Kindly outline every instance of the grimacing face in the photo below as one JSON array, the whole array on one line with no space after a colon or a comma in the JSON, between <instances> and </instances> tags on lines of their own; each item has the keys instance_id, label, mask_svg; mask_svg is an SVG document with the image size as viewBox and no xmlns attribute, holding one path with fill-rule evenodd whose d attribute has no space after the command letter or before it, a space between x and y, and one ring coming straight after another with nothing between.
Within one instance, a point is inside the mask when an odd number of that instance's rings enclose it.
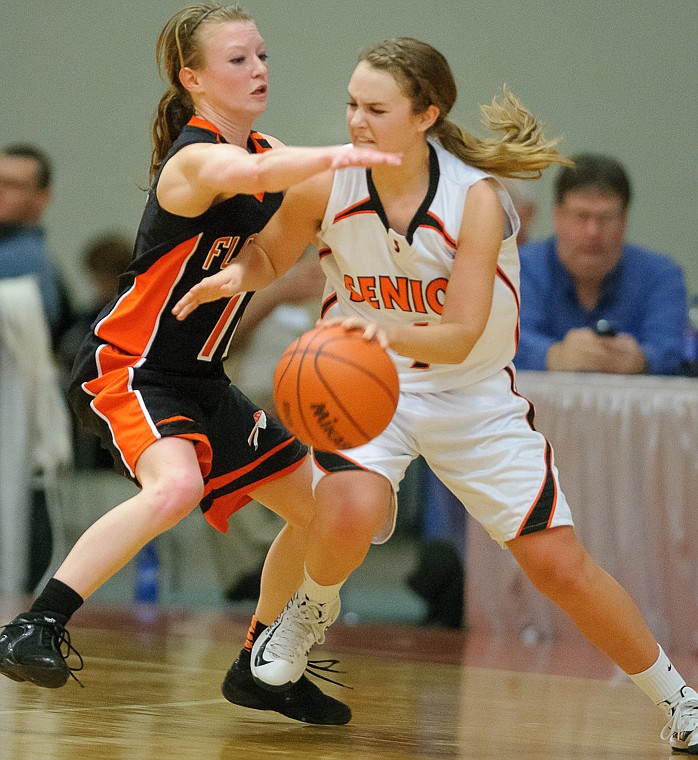
<instances>
[{"instance_id":1,"label":"grimacing face","mask_svg":"<svg viewBox=\"0 0 698 760\"><path fill-rule=\"evenodd\" d=\"M435 118L430 111L420 114L414 114L411 101L403 92L393 75L386 71L374 68L364 60L357 65L348 86L348 100L346 118L351 141L356 146L367 146L381 150L395 152L407 152L410 148L422 143L426 132Z\"/></svg>"},{"instance_id":2,"label":"grimacing face","mask_svg":"<svg viewBox=\"0 0 698 760\"><path fill-rule=\"evenodd\" d=\"M623 205L622 199L615 193L594 188L581 188L568 192L554 208L554 227L558 242L558 254L564 266L577 281L600 282L614 269L620 259L627 226L627 209Z\"/></svg>"}]
</instances>

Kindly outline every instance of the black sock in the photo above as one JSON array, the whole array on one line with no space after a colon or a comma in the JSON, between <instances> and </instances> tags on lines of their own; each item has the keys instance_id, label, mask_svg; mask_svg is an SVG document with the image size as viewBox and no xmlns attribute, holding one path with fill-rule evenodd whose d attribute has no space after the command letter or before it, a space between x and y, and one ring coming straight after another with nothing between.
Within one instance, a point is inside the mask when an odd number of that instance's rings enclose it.
<instances>
[{"instance_id":1,"label":"black sock","mask_svg":"<svg viewBox=\"0 0 698 760\"><path fill-rule=\"evenodd\" d=\"M34 602L29 611L35 613L42 613L49 612L54 614L64 626L72 616L80 607L84 601L80 595L67 585L59 580L52 578L48 582L43 590Z\"/></svg>"},{"instance_id":2,"label":"black sock","mask_svg":"<svg viewBox=\"0 0 698 760\"><path fill-rule=\"evenodd\" d=\"M259 636L268 626L261 623L255 617L254 629L252 637L253 643L256 641Z\"/></svg>"},{"instance_id":3,"label":"black sock","mask_svg":"<svg viewBox=\"0 0 698 760\"><path fill-rule=\"evenodd\" d=\"M258 621L255 615L253 615L247 634L244 649L246 651L251 652L253 645L258 637L267 626Z\"/></svg>"}]
</instances>

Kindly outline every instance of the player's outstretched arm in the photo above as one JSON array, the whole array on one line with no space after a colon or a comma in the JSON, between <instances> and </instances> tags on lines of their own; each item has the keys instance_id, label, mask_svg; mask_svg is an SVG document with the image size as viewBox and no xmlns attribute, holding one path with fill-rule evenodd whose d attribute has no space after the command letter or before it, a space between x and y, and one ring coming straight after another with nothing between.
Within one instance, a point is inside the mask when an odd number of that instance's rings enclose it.
<instances>
[{"instance_id":1,"label":"player's outstretched arm","mask_svg":"<svg viewBox=\"0 0 698 760\"><path fill-rule=\"evenodd\" d=\"M160 203L170 213L188 216L199 215L208 209L212 203L241 194L253 194L282 191L320 173L350 167L366 168L381 165L400 165L401 155L368 148L341 145L318 147L296 147L284 146L257 154L250 154L238 146L223 144L210 144L200 143L187 146L174 155L164 166L158 182L157 196Z\"/></svg>"},{"instance_id":2,"label":"player's outstretched arm","mask_svg":"<svg viewBox=\"0 0 698 760\"><path fill-rule=\"evenodd\" d=\"M199 189L205 189L215 197L283 191L321 172L351 167L395 166L401 164L401 155L369 148L340 145L317 147L301 147L287 146L251 155L232 145L195 145L181 151L181 177Z\"/></svg>"},{"instance_id":3,"label":"player's outstretched arm","mask_svg":"<svg viewBox=\"0 0 698 760\"><path fill-rule=\"evenodd\" d=\"M340 150L333 150L332 168L289 188L280 207L261 232L247 240L242 250L226 268L195 285L173 308L173 313L179 320L183 320L202 303L233 295L238 292L251 292L265 287L288 270L314 238L324 213L332 185L334 170L351 166L363 166L365 161L372 164L379 160L399 164L400 158L395 154L381 153L371 149L355 149L342 146Z\"/></svg>"}]
</instances>

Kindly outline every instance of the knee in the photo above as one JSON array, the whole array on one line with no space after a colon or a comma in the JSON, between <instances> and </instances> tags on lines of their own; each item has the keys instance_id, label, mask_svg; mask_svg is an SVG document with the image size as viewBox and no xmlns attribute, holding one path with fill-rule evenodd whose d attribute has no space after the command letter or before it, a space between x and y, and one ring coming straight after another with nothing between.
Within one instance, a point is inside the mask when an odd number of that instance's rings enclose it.
<instances>
[{"instance_id":1,"label":"knee","mask_svg":"<svg viewBox=\"0 0 698 760\"><path fill-rule=\"evenodd\" d=\"M581 547L572 553L562 552L543 554L536 563L526 569L527 574L536 587L547 596L554 599L569 595L576 596L582 594L589 580L594 563L585 551Z\"/></svg>"},{"instance_id":2,"label":"knee","mask_svg":"<svg viewBox=\"0 0 698 760\"><path fill-rule=\"evenodd\" d=\"M168 476L148 486L153 521L164 531L178 523L194 509L200 502L204 494L203 480L198 472L189 472L169 473Z\"/></svg>"},{"instance_id":3,"label":"knee","mask_svg":"<svg viewBox=\"0 0 698 760\"><path fill-rule=\"evenodd\" d=\"M378 533L387 518L387 507L370 499L364 500L355 498L349 499L336 498L331 504L319 505L317 521L321 526L321 533L334 544L349 545L369 544L374 535Z\"/></svg>"}]
</instances>

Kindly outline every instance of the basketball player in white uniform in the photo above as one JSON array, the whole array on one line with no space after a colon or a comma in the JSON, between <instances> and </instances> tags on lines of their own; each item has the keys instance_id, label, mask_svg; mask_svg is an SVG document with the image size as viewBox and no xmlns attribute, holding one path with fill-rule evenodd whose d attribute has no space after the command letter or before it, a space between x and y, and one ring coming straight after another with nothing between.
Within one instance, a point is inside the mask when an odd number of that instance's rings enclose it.
<instances>
[{"instance_id":1,"label":"basketball player in white uniform","mask_svg":"<svg viewBox=\"0 0 698 760\"><path fill-rule=\"evenodd\" d=\"M477 140L446 118L455 100L455 83L445 58L430 46L407 37L383 42L363 52L349 85L348 124L352 143L403 154L401 166L327 172L289 190L277 214L229 267L193 288L174 309L184 319L198 304L242 291L257 290L287 269L314 236L319 237L321 262L329 280L322 314L383 343L391 352L399 371L402 395L389 428L367 445L339 453L314 452L314 489L319 506L306 553L305 580L280 617L255 642L251 671L259 684L273 690L289 688L304 672L310 647L324 640L324 631L339 613L339 588L363 559L372 541L387 540L394 526L396 490L409 462L420 454L493 538L510 550L534 584L569 614L589 640L612 659L662 709L668 721L662 735L676 749L698 755L698 696L674 669L625 590L593 561L575 537L570 510L558 484L551 446L533 427L533 407L516 392L514 366L518 326L518 220L509 196L494 176L535 175L552 163L565 163L551 142L545 141L535 120L509 92L503 102L482 110L489 127L504 132L502 139Z\"/></svg>"},{"instance_id":2,"label":"basketball player in white uniform","mask_svg":"<svg viewBox=\"0 0 698 760\"><path fill-rule=\"evenodd\" d=\"M389 349L399 371L401 394L398 410L388 430L367 445L339 454L314 452L315 484L328 472L357 467L384 475L396 493L409 463L421 453L437 475L499 542L553 525L573 525L569 509L559 487L548 443L531 427L531 405L515 393L512 361L517 346L519 269L516 242L518 219L510 198L499 182L491 186L503 209L504 239L498 247L490 313L482 332L465 359L457 363L422 362ZM399 231L392 229L370 174L365 171L337 171L319 232L321 264L328 280L321 314L325 317L343 316L386 325L434 326L441 323L447 287L451 278L467 193L472 185L492 176L469 166L434 142L428 141L429 180L425 197L406 227ZM394 527L395 509L391 508L373 543L386 541Z\"/></svg>"}]
</instances>

